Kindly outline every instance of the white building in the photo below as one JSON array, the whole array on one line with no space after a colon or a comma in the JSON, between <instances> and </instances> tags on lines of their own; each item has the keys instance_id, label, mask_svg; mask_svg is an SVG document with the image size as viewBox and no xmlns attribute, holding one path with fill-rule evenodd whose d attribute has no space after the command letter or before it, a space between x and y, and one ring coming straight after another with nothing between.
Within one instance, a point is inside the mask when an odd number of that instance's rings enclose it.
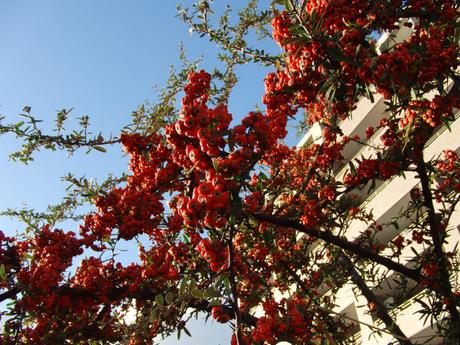
<instances>
[{"instance_id":1,"label":"white building","mask_svg":"<svg viewBox=\"0 0 460 345\"><path fill-rule=\"evenodd\" d=\"M369 286L373 291L386 306L405 335L411 339L415 344L442 344L442 339L436 336L436 329L431 326L429 320L421 319L422 315L418 311L423 308L417 300L427 301L423 291L415 290L405 296L401 296L395 288L391 275L387 274L385 282L378 287ZM378 319L374 319L367 305L367 301L350 281L341 288L336 296L336 306L334 311L343 315L356 325L350 333L350 344L362 344L375 345L398 343L385 329L385 325ZM372 212L376 221L380 224L389 223L410 200L410 192L419 182L414 173L407 173L405 178L398 176L386 181L368 194L366 188L362 189L360 197L362 201L360 207ZM386 117L384 99L377 94L373 103L366 98L362 98L358 103L351 117L341 122L340 126L344 134L350 137L357 135L364 139L366 129L370 126L376 126L381 118ZM453 150L460 154L460 116L457 112L456 119L451 125L450 131L445 127L436 131L427 144L424 151L424 156L428 158L436 156L444 150L449 149ZM410 238L411 226L411 219L398 219L399 230L391 228L377 234L376 238L382 243L387 243L400 234ZM450 233L445 249L450 252L459 241L460 208L454 212L449 225ZM372 148L354 143L349 143L344 152L345 162L362 156L370 158L374 153ZM392 37L385 35L379 39L380 47L396 42L400 42L410 35L410 29L402 26ZM301 147L321 140L321 127L316 123L297 145ZM353 241L369 227L363 222L355 219L346 234L348 240ZM423 244L418 245L414 243L410 246L404 248L401 257L404 265L411 265L409 259L414 257L411 246L419 251L424 251ZM337 168L337 179L341 180L349 166L345 164ZM380 144L379 133L375 133L369 140L370 144Z\"/></svg>"}]
</instances>

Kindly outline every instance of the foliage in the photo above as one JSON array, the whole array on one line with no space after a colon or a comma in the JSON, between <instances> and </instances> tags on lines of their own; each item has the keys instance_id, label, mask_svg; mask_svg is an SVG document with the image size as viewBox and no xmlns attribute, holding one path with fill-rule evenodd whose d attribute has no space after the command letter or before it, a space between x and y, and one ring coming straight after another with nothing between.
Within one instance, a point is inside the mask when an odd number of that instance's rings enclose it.
<instances>
[{"instance_id":1,"label":"foliage","mask_svg":"<svg viewBox=\"0 0 460 345\"><path fill-rule=\"evenodd\" d=\"M96 211L85 216L78 234L57 229L51 221L22 238L10 238L0 233L0 300L11 300L1 341L6 344L69 343L77 344L112 343L149 344L157 335L189 333L186 322L195 314L202 311L222 323L230 322L234 330L232 344L275 344L283 340L293 344L348 343L354 324L333 312L335 292L350 281L367 301L369 312L386 326L375 331L388 333L401 344L412 344L398 325L390 309L419 291L427 298L418 298L422 316L432 323L446 343L458 343L460 332L457 246L449 246L453 233L450 221L460 199L460 163L457 153L449 149L435 157L427 156L425 148L436 133L454 122L459 103L459 32L457 0L383 0L361 1L319 0L301 1L287 0L261 11L254 0L240 13L237 25L230 24L230 11L225 12L215 28L211 23L212 8L210 1L200 1L191 12L182 8L179 15L195 30L223 46L227 71L211 74L188 65L187 73L173 74L159 106L136 111L135 124L115 139L89 139L84 131L68 135L43 136L26 108L27 127L21 124L3 126L3 132L12 132L25 139L32 149L18 156L26 160L37 147L75 149L82 146L96 148L119 140L130 157L130 174L121 180L114 179L100 186L91 186L83 180L68 178L78 188L73 192L95 202ZM234 125L225 102L235 81L233 66L251 61L272 64L274 71L265 78L264 112L250 112ZM381 223L363 203L371 191L406 175L417 180L409 199L396 218ZM360 137L349 138L340 128L350 117L358 100L385 99L386 113L376 114L371 127ZM296 117L299 110L306 111L308 125L322 128L322 139L298 149L282 145L289 117ZM267 36L266 25L270 17L274 39L284 50L283 61L254 48L246 41L254 27ZM121 240L139 243L139 261L124 266L116 259L117 245ZM390 279L395 282L394 306L385 305L375 291ZM359 159L343 158L351 144L369 148ZM396 34L404 28L413 31L405 41L397 41ZM180 111L174 111L174 100L183 86L183 96ZM374 38L387 32L391 33L384 44L377 43ZM365 224L358 236L351 233L357 223ZM134 324L126 321L128 311L137 314ZM62 127L67 111L58 114L58 127ZM76 270L70 270L73 261L85 255Z\"/></svg>"}]
</instances>

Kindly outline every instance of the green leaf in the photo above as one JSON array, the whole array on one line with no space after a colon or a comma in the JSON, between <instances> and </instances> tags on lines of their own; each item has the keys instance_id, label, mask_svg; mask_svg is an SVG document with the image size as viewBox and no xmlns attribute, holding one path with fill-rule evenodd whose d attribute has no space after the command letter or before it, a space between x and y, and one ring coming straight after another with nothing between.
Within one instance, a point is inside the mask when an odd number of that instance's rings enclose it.
<instances>
[{"instance_id":1,"label":"green leaf","mask_svg":"<svg viewBox=\"0 0 460 345\"><path fill-rule=\"evenodd\" d=\"M331 103L334 101L335 95L337 88L335 84L331 83L331 84L328 88L325 94L325 98L327 102Z\"/></svg>"},{"instance_id":2,"label":"green leaf","mask_svg":"<svg viewBox=\"0 0 460 345\"><path fill-rule=\"evenodd\" d=\"M270 231L267 230L262 233L262 238L263 238L265 243L267 247L271 247L272 245L273 237Z\"/></svg>"},{"instance_id":3,"label":"green leaf","mask_svg":"<svg viewBox=\"0 0 460 345\"><path fill-rule=\"evenodd\" d=\"M313 9L313 10L310 17L310 24L312 28L315 28L316 14L317 14L316 9Z\"/></svg>"},{"instance_id":4,"label":"green leaf","mask_svg":"<svg viewBox=\"0 0 460 345\"><path fill-rule=\"evenodd\" d=\"M412 247L410 247L411 250L418 259L420 256L420 254Z\"/></svg>"},{"instance_id":5,"label":"green leaf","mask_svg":"<svg viewBox=\"0 0 460 345\"><path fill-rule=\"evenodd\" d=\"M453 131L451 130L450 121L448 118L443 118L443 122L449 132Z\"/></svg>"},{"instance_id":6,"label":"green leaf","mask_svg":"<svg viewBox=\"0 0 460 345\"><path fill-rule=\"evenodd\" d=\"M171 291L166 294L165 299L167 304L171 304L174 300L175 298L175 294Z\"/></svg>"},{"instance_id":7,"label":"green leaf","mask_svg":"<svg viewBox=\"0 0 460 345\"><path fill-rule=\"evenodd\" d=\"M293 37L291 38L287 38L282 41L283 46L287 44L292 44L299 45L308 43L312 41L311 39L302 37Z\"/></svg>"},{"instance_id":8,"label":"green leaf","mask_svg":"<svg viewBox=\"0 0 460 345\"><path fill-rule=\"evenodd\" d=\"M188 287L188 291L190 292L196 288L196 282L194 280L190 280Z\"/></svg>"},{"instance_id":9,"label":"green leaf","mask_svg":"<svg viewBox=\"0 0 460 345\"><path fill-rule=\"evenodd\" d=\"M164 304L164 298L163 294L159 293L161 294L156 295L155 300L155 301L158 305L163 306Z\"/></svg>"},{"instance_id":10,"label":"green leaf","mask_svg":"<svg viewBox=\"0 0 460 345\"><path fill-rule=\"evenodd\" d=\"M268 177L265 173L261 172L258 174L259 181L260 180L267 180L268 178Z\"/></svg>"},{"instance_id":11,"label":"green leaf","mask_svg":"<svg viewBox=\"0 0 460 345\"><path fill-rule=\"evenodd\" d=\"M372 179L371 182L371 184L367 192L369 194L371 191L372 190L375 188L376 184L376 180L374 179Z\"/></svg>"},{"instance_id":12,"label":"green leaf","mask_svg":"<svg viewBox=\"0 0 460 345\"><path fill-rule=\"evenodd\" d=\"M223 281L225 288L228 294L231 294L231 288L229 278L227 275Z\"/></svg>"},{"instance_id":13,"label":"green leaf","mask_svg":"<svg viewBox=\"0 0 460 345\"><path fill-rule=\"evenodd\" d=\"M158 315L159 317L158 311L155 307L153 308L152 309L150 313L149 322L152 323L157 320L158 320Z\"/></svg>"},{"instance_id":14,"label":"green leaf","mask_svg":"<svg viewBox=\"0 0 460 345\"><path fill-rule=\"evenodd\" d=\"M96 150L104 153L108 151L103 147L99 146L97 146L92 147Z\"/></svg>"},{"instance_id":15,"label":"green leaf","mask_svg":"<svg viewBox=\"0 0 460 345\"><path fill-rule=\"evenodd\" d=\"M213 159L212 162L214 168L217 173L219 171L219 167L218 163L216 159Z\"/></svg>"},{"instance_id":16,"label":"green leaf","mask_svg":"<svg viewBox=\"0 0 460 345\"><path fill-rule=\"evenodd\" d=\"M180 295L184 295L185 291L186 293L186 287L187 289L188 282L186 278L187 277L183 277L180 283L179 289L179 293Z\"/></svg>"},{"instance_id":17,"label":"green leaf","mask_svg":"<svg viewBox=\"0 0 460 345\"><path fill-rule=\"evenodd\" d=\"M219 288L221 286L223 282L227 277L227 275L226 274L222 274L218 276L218 277L214 282L214 284L213 284L215 288Z\"/></svg>"},{"instance_id":18,"label":"green leaf","mask_svg":"<svg viewBox=\"0 0 460 345\"><path fill-rule=\"evenodd\" d=\"M353 60L349 58L344 55L339 47L335 46L327 47L326 45L324 48L327 53L336 61L344 61L348 63L353 63Z\"/></svg>"},{"instance_id":19,"label":"green leaf","mask_svg":"<svg viewBox=\"0 0 460 345\"><path fill-rule=\"evenodd\" d=\"M220 300L220 299L215 298L217 299L213 299L209 302L209 306L219 306L223 303Z\"/></svg>"},{"instance_id":20,"label":"green leaf","mask_svg":"<svg viewBox=\"0 0 460 345\"><path fill-rule=\"evenodd\" d=\"M289 1L290 0L284 0L284 5L287 10L292 11L293 8L292 7Z\"/></svg>"},{"instance_id":21,"label":"green leaf","mask_svg":"<svg viewBox=\"0 0 460 345\"><path fill-rule=\"evenodd\" d=\"M182 235L184 243L188 244L192 241L190 241L190 238L187 234L183 234L183 237Z\"/></svg>"},{"instance_id":22,"label":"green leaf","mask_svg":"<svg viewBox=\"0 0 460 345\"><path fill-rule=\"evenodd\" d=\"M369 86L367 84L365 88L366 97L373 103L374 103L374 99L373 94L370 90Z\"/></svg>"},{"instance_id":23,"label":"green leaf","mask_svg":"<svg viewBox=\"0 0 460 345\"><path fill-rule=\"evenodd\" d=\"M194 289L190 292L192 296L198 299L202 299L204 296L204 292L202 290L196 289Z\"/></svg>"},{"instance_id":24,"label":"green leaf","mask_svg":"<svg viewBox=\"0 0 460 345\"><path fill-rule=\"evenodd\" d=\"M289 32L293 33L294 34L301 34L305 32L304 28L299 24L293 24L288 28Z\"/></svg>"},{"instance_id":25,"label":"green leaf","mask_svg":"<svg viewBox=\"0 0 460 345\"><path fill-rule=\"evenodd\" d=\"M441 78L437 78L437 89L440 95L445 95L444 85L442 80Z\"/></svg>"},{"instance_id":26,"label":"green leaf","mask_svg":"<svg viewBox=\"0 0 460 345\"><path fill-rule=\"evenodd\" d=\"M217 297L221 297L221 295L215 288L211 287L208 287L204 292L204 297L210 298Z\"/></svg>"},{"instance_id":27,"label":"green leaf","mask_svg":"<svg viewBox=\"0 0 460 345\"><path fill-rule=\"evenodd\" d=\"M182 312L186 309L187 305L187 302L184 300L181 302L180 309L179 308L180 312Z\"/></svg>"},{"instance_id":28,"label":"green leaf","mask_svg":"<svg viewBox=\"0 0 460 345\"><path fill-rule=\"evenodd\" d=\"M189 330L185 327L183 329L186 334L190 337L192 336Z\"/></svg>"},{"instance_id":29,"label":"green leaf","mask_svg":"<svg viewBox=\"0 0 460 345\"><path fill-rule=\"evenodd\" d=\"M349 162L350 171L352 175L352 176L356 176L356 170L352 162Z\"/></svg>"},{"instance_id":30,"label":"green leaf","mask_svg":"<svg viewBox=\"0 0 460 345\"><path fill-rule=\"evenodd\" d=\"M304 12L305 10L306 4L307 6L308 1L303 1L300 9L300 12Z\"/></svg>"},{"instance_id":31,"label":"green leaf","mask_svg":"<svg viewBox=\"0 0 460 345\"><path fill-rule=\"evenodd\" d=\"M1 264L0 267L0 281L3 281L7 279L6 272L6 270L4 264Z\"/></svg>"}]
</instances>

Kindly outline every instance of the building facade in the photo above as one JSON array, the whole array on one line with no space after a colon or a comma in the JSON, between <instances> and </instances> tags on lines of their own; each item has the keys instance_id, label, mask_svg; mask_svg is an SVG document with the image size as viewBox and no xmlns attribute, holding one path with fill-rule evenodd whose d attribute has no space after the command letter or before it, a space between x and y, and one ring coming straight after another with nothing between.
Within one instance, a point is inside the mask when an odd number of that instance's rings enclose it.
<instances>
[{"instance_id":1,"label":"building facade","mask_svg":"<svg viewBox=\"0 0 460 345\"><path fill-rule=\"evenodd\" d=\"M385 245L400 235L410 239L413 228L411 224L413 220L409 217L398 217L402 209L406 207L411 199L411 191L420 183L415 171L402 176L396 176L382 183L369 192L367 187L357 192L361 201L360 208L372 213L377 223L385 225L395 221L398 225L373 234L375 240ZM382 268L382 277L379 284L369 287L385 306L405 335L411 339L414 344L443 344L442 340L437 334L436 324L432 324L428 318L419 313L424 302L429 304L429 296L420 288L411 289L410 281L407 289L403 293L396 288L398 284L394 282L396 275ZM374 317L365 298L357 290L353 283L349 282L342 286L334 296L336 305L334 312L343 316L354 325L349 335L350 344L359 344L378 345L399 343L386 330L382 322ZM381 95L376 94L373 102L366 98L361 98L351 116L339 123L343 134L351 138L357 135L363 138L368 127L377 125L381 119L387 117L385 101ZM439 156L446 149L452 150L460 154L460 114L457 112L455 121L451 123L450 128L443 127L436 131L425 146L424 155L426 159ZM347 163L361 157L376 158L375 146L379 145L382 132L377 132L367 140L368 145L362 145L352 142L347 145L344 152L344 163L336 168L337 180L341 180L350 169ZM458 206L451 218L447 229L449 235L443 248L447 251L453 251L460 239L460 210ZM380 36L379 44L382 50L410 37L411 29L401 25L401 29L391 34ZM408 266L415 266L413 250L422 253L428 249L424 243L414 243L402 250L400 262ZM348 241L356 241L369 227L364 221L353 220L346 234ZM322 130L319 124L314 124L299 143L298 147L320 142ZM390 254L390 249L385 249L381 255ZM458 286L458 278L452 283ZM435 93L426 96L428 100Z\"/></svg>"}]
</instances>

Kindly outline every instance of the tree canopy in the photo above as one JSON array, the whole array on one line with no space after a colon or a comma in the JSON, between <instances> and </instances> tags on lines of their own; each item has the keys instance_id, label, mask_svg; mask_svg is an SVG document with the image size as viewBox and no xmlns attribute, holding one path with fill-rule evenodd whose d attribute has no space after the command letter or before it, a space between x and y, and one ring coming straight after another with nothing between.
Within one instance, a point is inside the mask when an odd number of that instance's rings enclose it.
<instances>
[{"instance_id":1,"label":"tree canopy","mask_svg":"<svg viewBox=\"0 0 460 345\"><path fill-rule=\"evenodd\" d=\"M192 9L179 9L180 16L194 30L222 46L225 69L209 73L188 62L182 72L174 74L162 93L161 104L135 112L134 123L115 138L86 137L86 119L82 119L83 131L65 135L44 135L26 108L26 122L0 126L0 131L25 139L24 149L14 156L27 162L37 148L74 150L83 147L104 151L106 146L121 144L130 157L129 174L96 187L70 177L77 191L44 226L34 227L22 237L14 238L0 233L0 301L10 300L1 342L7 344L150 344L173 331L188 335L187 323L196 313L204 313L222 323L228 323L233 330L232 344L347 344L355 321L334 312L335 293L349 281L367 301L369 312L384 323L384 331L401 344L416 344L405 335L390 309L374 292L389 278L393 279L401 302L414 291L422 291L430 303L420 301L420 311L446 343L457 344L460 338L458 260L458 246L449 244L457 225L450 223L460 198L460 164L457 143L445 151L428 154L426 148L435 134L454 125L459 105L459 2L454 0L287 0L264 7L252 0L233 23L230 11L215 19L210 1L201 1ZM234 67L245 63L266 64L273 69L265 78L264 109L252 110L235 122L227 107L228 96L237 81ZM398 216L382 224L363 203L368 195L384 184L403 175L417 180ZM375 115L360 136L347 137L342 128L364 98L372 103L384 99L385 111ZM296 119L306 128L320 128L322 137L297 148L284 145L288 121ZM83 217L79 229L60 230L56 225L82 196L94 204L95 210ZM139 258L126 266L115 258L119 241L138 243ZM254 30L267 39L269 34L282 49L282 55L269 55L250 40ZM357 158L346 156L352 145L370 149ZM352 235L355 223L365 224L362 233ZM126 322L128 312L135 312L136 322ZM177 110L174 102L181 89L183 97ZM402 29L410 32L404 40L397 38ZM82 261L76 269L70 269L77 257ZM66 112L61 112L58 119L65 122Z\"/></svg>"}]
</instances>

